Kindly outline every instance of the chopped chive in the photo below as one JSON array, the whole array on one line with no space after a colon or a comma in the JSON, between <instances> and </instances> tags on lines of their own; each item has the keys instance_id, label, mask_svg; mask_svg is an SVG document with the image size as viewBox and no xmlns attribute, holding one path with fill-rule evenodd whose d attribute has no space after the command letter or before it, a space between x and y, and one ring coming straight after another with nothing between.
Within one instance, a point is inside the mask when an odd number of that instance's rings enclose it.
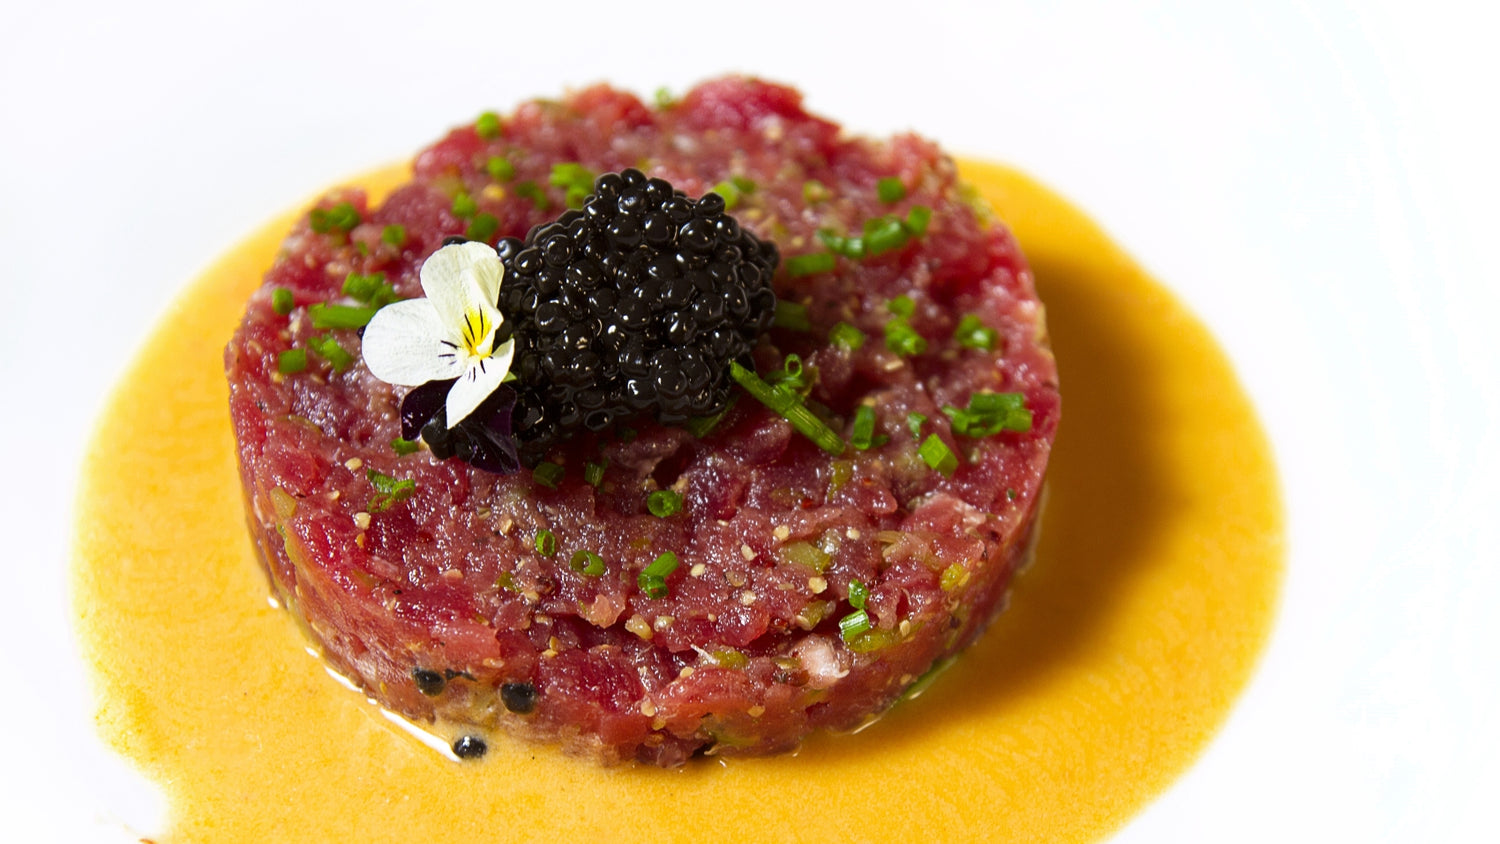
<instances>
[{"instance_id":1,"label":"chopped chive","mask_svg":"<svg viewBox=\"0 0 1500 844\"><path fill-rule=\"evenodd\" d=\"M944 569L940 576L940 588L945 592L949 592L961 585L967 572L963 565L958 563L953 563Z\"/></svg>"},{"instance_id":2,"label":"chopped chive","mask_svg":"<svg viewBox=\"0 0 1500 844\"><path fill-rule=\"evenodd\" d=\"M308 307L308 312L312 325L316 329L355 329L367 325L378 309L367 306L354 306L320 303L316 303Z\"/></svg>"},{"instance_id":3,"label":"chopped chive","mask_svg":"<svg viewBox=\"0 0 1500 844\"><path fill-rule=\"evenodd\" d=\"M391 445L392 448L398 456L406 456L416 452L421 448L417 442L400 437L392 438Z\"/></svg>"},{"instance_id":4,"label":"chopped chive","mask_svg":"<svg viewBox=\"0 0 1500 844\"><path fill-rule=\"evenodd\" d=\"M690 418L684 426L695 438L702 439L714 430L727 414L729 410L737 400L737 396L731 396L723 409L717 413L706 416Z\"/></svg>"},{"instance_id":5,"label":"chopped chive","mask_svg":"<svg viewBox=\"0 0 1500 844\"><path fill-rule=\"evenodd\" d=\"M393 288L386 282L384 273L377 272L369 275L350 273L343 282L342 293L368 305L378 308L396 301L397 297Z\"/></svg>"},{"instance_id":6,"label":"chopped chive","mask_svg":"<svg viewBox=\"0 0 1500 844\"><path fill-rule=\"evenodd\" d=\"M665 578L675 571L679 566L679 560L675 552L668 551L659 555L646 568L642 570L642 574L657 577Z\"/></svg>"},{"instance_id":7,"label":"chopped chive","mask_svg":"<svg viewBox=\"0 0 1500 844\"><path fill-rule=\"evenodd\" d=\"M954 331L954 337L961 346L968 348L989 351L994 349L998 334L996 330L983 324L979 317L973 314L966 314L960 320Z\"/></svg>"},{"instance_id":8,"label":"chopped chive","mask_svg":"<svg viewBox=\"0 0 1500 844\"><path fill-rule=\"evenodd\" d=\"M834 230L825 228L818 231L817 235L821 242L831 251L836 253L843 254L845 250L848 239Z\"/></svg>"},{"instance_id":9,"label":"chopped chive","mask_svg":"<svg viewBox=\"0 0 1500 844\"><path fill-rule=\"evenodd\" d=\"M902 221L891 217L883 217L867 222L864 237L865 253L872 256L901 248L910 241L911 236Z\"/></svg>"},{"instance_id":10,"label":"chopped chive","mask_svg":"<svg viewBox=\"0 0 1500 844\"><path fill-rule=\"evenodd\" d=\"M491 178L498 182L509 182L515 177L514 165L506 158L502 156L493 156L488 159L485 166L486 171Z\"/></svg>"},{"instance_id":11,"label":"chopped chive","mask_svg":"<svg viewBox=\"0 0 1500 844\"><path fill-rule=\"evenodd\" d=\"M757 185L754 181L742 175L735 175L731 177L730 182L743 194L749 194L755 192Z\"/></svg>"},{"instance_id":12,"label":"chopped chive","mask_svg":"<svg viewBox=\"0 0 1500 844\"><path fill-rule=\"evenodd\" d=\"M475 126L476 133L482 138L492 139L498 136L502 127L500 115L492 111L488 111L481 114L476 121Z\"/></svg>"},{"instance_id":13,"label":"chopped chive","mask_svg":"<svg viewBox=\"0 0 1500 844\"><path fill-rule=\"evenodd\" d=\"M301 372L307 368L308 362L306 350L302 349L288 349L278 354L277 370L283 374L293 374Z\"/></svg>"},{"instance_id":14,"label":"chopped chive","mask_svg":"<svg viewBox=\"0 0 1500 844\"><path fill-rule=\"evenodd\" d=\"M839 625L841 638L847 643L871 629L871 623L867 612L863 608L849 614L840 620Z\"/></svg>"},{"instance_id":15,"label":"chopped chive","mask_svg":"<svg viewBox=\"0 0 1500 844\"><path fill-rule=\"evenodd\" d=\"M407 235L405 226L398 224L389 224L382 229L381 238L382 242L398 249L404 247Z\"/></svg>"},{"instance_id":16,"label":"chopped chive","mask_svg":"<svg viewBox=\"0 0 1500 844\"><path fill-rule=\"evenodd\" d=\"M909 325L903 318L896 317L888 321L884 328L886 346L892 351L904 357L923 354L927 348L927 341Z\"/></svg>"},{"instance_id":17,"label":"chopped chive","mask_svg":"<svg viewBox=\"0 0 1500 844\"><path fill-rule=\"evenodd\" d=\"M915 313L915 302L910 296L903 294L892 299L887 302L887 309L892 313L904 318L909 318Z\"/></svg>"},{"instance_id":18,"label":"chopped chive","mask_svg":"<svg viewBox=\"0 0 1500 844\"><path fill-rule=\"evenodd\" d=\"M886 177L878 180L877 185L877 195L880 201L887 203L895 203L905 198L907 190L899 177Z\"/></svg>"},{"instance_id":19,"label":"chopped chive","mask_svg":"<svg viewBox=\"0 0 1500 844\"><path fill-rule=\"evenodd\" d=\"M580 186L591 187L596 178L596 174L578 162L559 162L552 166L549 176L549 181L553 186L564 187Z\"/></svg>"},{"instance_id":20,"label":"chopped chive","mask_svg":"<svg viewBox=\"0 0 1500 844\"><path fill-rule=\"evenodd\" d=\"M1007 488L1005 491L1005 496L1008 501L1014 501L1017 497L1017 491L1012 488Z\"/></svg>"},{"instance_id":21,"label":"chopped chive","mask_svg":"<svg viewBox=\"0 0 1500 844\"><path fill-rule=\"evenodd\" d=\"M565 473L564 467L555 463L542 461L533 470L533 480L537 483L550 489L556 489L558 484L562 479Z\"/></svg>"},{"instance_id":22,"label":"chopped chive","mask_svg":"<svg viewBox=\"0 0 1500 844\"><path fill-rule=\"evenodd\" d=\"M860 610L865 609L869 594L868 587L861 581L857 579L853 579L850 584L848 601L855 609Z\"/></svg>"},{"instance_id":23,"label":"chopped chive","mask_svg":"<svg viewBox=\"0 0 1500 844\"><path fill-rule=\"evenodd\" d=\"M928 419L927 415L916 412L912 412L907 415L906 423L914 439L921 439L921 427Z\"/></svg>"},{"instance_id":24,"label":"chopped chive","mask_svg":"<svg viewBox=\"0 0 1500 844\"><path fill-rule=\"evenodd\" d=\"M806 395L810 388L817 374L816 369L804 366L800 356L795 354L787 354L782 367L778 370L767 373L763 380L773 388L787 391L798 397Z\"/></svg>"},{"instance_id":25,"label":"chopped chive","mask_svg":"<svg viewBox=\"0 0 1500 844\"><path fill-rule=\"evenodd\" d=\"M794 256L785 261L788 272L791 276L796 277L832 271L836 265L836 256L830 252L820 252Z\"/></svg>"},{"instance_id":26,"label":"chopped chive","mask_svg":"<svg viewBox=\"0 0 1500 844\"><path fill-rule=\"evenodd\" d=\"M469 240L478 242L489 243L494 237L498 231L500 226L498 219L493 215L486 212L482 212L477 214L467 227L465 237Z\"/></svg>"},{"instance_id":27,"label":"chopped chive","mask_svg":"<svg viewBox=\"0 0 1500 844\"><path fill-rule=\"evenodd\" d=\"M605 573L605 564L603 558L598 554L589 550L580 549L574 553L570 561L570 565L575 571L588 576L599 576Z\"/></svg>"},{"instance_id":28,"label":"chopped chive","mask_svg":"<svg viewBox=\"0 0 1500 844\"><path fill-rule=\"evenodd\" d=\"M874 431L876 419L874 408L868 405L861 405L856 411L850 438L850 442L856 449L865 450L882 445L889 439L883 435L875 436Z\"/></svg>"},{"instance_id":29,"label":"chopped chive","mask_svg":"<svg viewBox=\"0 0 1500 844\"><path fill-rule=\"evenodd\" d=\"M324 335L314 335L306 340L308 348L327 360L336 372L341 372L348 368L354 361L353 355L343 348L334 338Z\"/></svg>"},{"instance_id":30,"label":"chopped chive","mask_svg":"<svg viewBox=\"0 0 1500 844\"><path fill-rule=\"evenodd\" d=\"M460 192L454 196L450 209L453 216L463 219L471 218L478 210L477 203L469 193L465 192Z\"/></svg>"},{"instance_id":31,"label":"chopped chive","mask_svg":"<svg viewBox=\"0 0 1500 844\"><path fill-rule=\"evenodd\" d=\"M543 556L550 557L555 555L557 548L557 541L555 535L551 530L543 529L538 531L535 537L534 543L536 551Z\"/></svg>"},{"instance_id":32,"label":"chopped chive","mask_svg":"<svg viewBox=\"0 0 1500 844\"><path fill-rule=\"evenodd\" d=\"M837 455L844 451L844 441L804 405L796 395L783 389L773 387L738 362L730 361L731 376L752 396L788 420L794 428L829 453Z\"/></svg>"},{"instance_id":33,"label":"chopped chive","mask_svg":"<svg viewBox=\"0 0 1500 844\"><path fill-rule=\"evenodd\" d=\"M683 499L681 495L673 490L664 489L654 491L648 495L647 506L650 513L659 518L667 518L678 513L682 509Z\"/></svg>"},{"instance_id":34,"label":"chopped chive","mask_svg":"<svg viewBox=\"0 0 1500 844\"><path fill-rule=\"evenodd\" d=\"M914 237L921 237L926 233L932 216L932 209L926 206L917 205L912 207L908 212L905 222L906 227Z\"/></svg>"},{"instance_id":35,"label":"chopped chive","mask_svg":"<svg viewBox=\"0 0 1500 844\"><path fill-rule=\"evenodd\" d=\"M864 345L866 338L864 332L847 322L841 321L833 326L829 334L829 342L848 351L856 351Z\"/></svg>"},{"instance_id":36,"label":"chopped chive","mask_svg":"<svg viewBox=\"0 0 1500 844\"><path fill-rule=\"evenodd\" d=\"M653 96L654 103L659 110L663 110L672 107L678 102L667 86L661 86L656 89Z\"/></svg>"},{"instance_id":37,"label":"chopped chive","mask_svg":"<svg viewBox=\"0 0 1500 844\"><path fill-rule=\"evenodd\" d=\"M807 332L813 330L808 318L806 305L779 299L776 301L773 325L780 328Z\"/></svg>"},{"instance_id":38,"label":"chopped chive","mask_svg":"<svg viewBox=\"0 0 1500 844\"><path fill-rule=\"evenodd\" d=\"M367 470L367 478L378 493L372 498L368 507L369 512L376 513L387 510L396 503L409 499L416 489L416 482L412 479L396 479L372 468Z\"/></svg>"},{"instance_id":39,"label":"chopped chive","mask_svg":"<svg viewBox=\"0 0 1500 844\"><path fill-rule=\"evenodd\" d=\"M732 182L728 181L723 181L713 186L710 191L719 195L724 199L725 210L732 210L738 205L741 198L741 192L737 186Z\"/></svg>"},{"instance_id":40,"label":"chopped chive","mask_svg":"<svg viewBox=\"0 0 1500 844\"><path fill-rule=\"evenodd\" d=\"M813 204L824 201L831 198L831 192L822 182L815 180L806 180L803 185L802 190L803 200L808 204Z\"/></svg>"},{"instance_id":41,"label":"chopped chive","mask_svg":"<svg viewBox=\"0 0 1500 844\"><path fill-rule=\"evenodd\" d=\"M928 466L939 471L945 476L951 477L958 467L957 457L943 440L935 434L931 434L921 445L918 449L918 454Z\"/></svg>"},{"instance_id":42,"label":"chopped chive","mask_svg":"<svg viewBox=\"0 0 1500 844\"><path fill-rule=\"evenodd\" d=\"M352 203L346 201L327 208L314 208L309 213L309 224L314 232L326 234L337 231L346 233L358 225L363 218Z\"/></svg>"},{"instance_id":43,"label":"chopped chive","mask_svg":"<svg viewBox=\"0 0 1500 844\"><path fill-rule=\"evenodd\" d=\"M295 307L295 298L293 294L289 289L282 287L278 287L273 290L271 299L274 312L282 316L288 316Z\"/></svg>"},{"instance_id":44,"label":"chopped chive","mask_svg":"<svg viewBox=\"0 0 1500 844\"><path fill-rule=\"evenodd\" d=\"M666 596L670 590L665 581L668 576L678 568L679 563L676 553L668 551L660 555L638 574L638 587L645 593L648 598L661 598Z\"/></svg>"},{"instance_id":45,"label":"chopped chive","mask_svg":"<svg viewBox=\"0 0 1500 844\"><path fill-rule=\"evenodd\" d=\"M602 482L607 465L607 463L600 463L586 462L585 467L584 476L587 483L597 488Z\"/></svg>"},{"instance_id":46,"label":"chopped chive","mask_svg":"<svg viewBox=\"0 0 1500 844\"><path fill-rule=\"evenodd\" d=\"M1020 393L995 393L982 391L971 394L968 407L961 409L949 406L942 409L952 420L953 431L958 435L972 437L982 437L991 436L1005 430L1020 432L1030 431L1033 423L1032 412L1025 407L1025 395Z\"/></svg>"},{"instance_id":47,"label":"chopped chive","mask_svg":"<svg viewBox=\"0 0 1500 844\"><path fill-rule=\"evenodd\" d=\"M519 197L530 199L537 210L544 210L549 207L550 201L543 190L533 181L527 180L516 185L513 191Z\"/></svg>"}]
</instances>

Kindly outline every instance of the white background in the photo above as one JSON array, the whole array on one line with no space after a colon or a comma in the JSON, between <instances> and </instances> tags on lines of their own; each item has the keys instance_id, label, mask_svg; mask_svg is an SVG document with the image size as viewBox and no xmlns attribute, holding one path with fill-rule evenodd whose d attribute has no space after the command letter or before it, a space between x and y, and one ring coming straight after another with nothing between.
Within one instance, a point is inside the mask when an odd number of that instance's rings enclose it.
<instances>
[{"instance_id":1,"label":"white background","mask_svg":"<svg viewBox=\"0 0 1500 844\"><path fill-rule=\"evenodd\" d=\"M98 746L64 601L71 505L80 451L108 389L172 297L210 261L263 221L337 179L409 154L482 110L604 79L648 95L733 69L799 84L811 107L864 132L918 129L953 150L1016 163L1073 198L1193 307L1228 349L1276 445L1290 516L1290 564L1281 615L1263 667L1200 763L1118 834L1118 842L1498 841L1500 585L1500 391L1497 96L1496 21L1452 4L1188 4L995 3L971 10L928 0L900 4L696 3L675 10L618 3L363 3L347 9L262 0L251 3L29 3L0 13L0 445L6 457L0 485L7 599L0 614L0 836L10 840L131 840L126 825L149 834L159 809L149 789Z\"/></svg>"}]
</instances>

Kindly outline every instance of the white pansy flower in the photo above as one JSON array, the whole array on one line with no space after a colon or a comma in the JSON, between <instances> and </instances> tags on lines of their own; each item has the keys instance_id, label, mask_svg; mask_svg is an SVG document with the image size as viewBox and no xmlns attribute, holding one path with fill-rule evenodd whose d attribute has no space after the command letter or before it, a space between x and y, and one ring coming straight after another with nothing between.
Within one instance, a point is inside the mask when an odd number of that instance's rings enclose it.
<instances>
[{"instance_id":1,"label":"white pansy flower","mask_svg":"<svg viewBox=\"0 0 1500 844\"><path fill-rule=\"evenodd\" d=\"M505 268L494 249L481 242L468 242L442 247L425 261L420 271L420 282L427 297L396 302L379 310L366 327L362 342L364 360L373 375L390 384L413 387L436 380L456 379L445 400L446 422L450 429L467 417L497 389L509 371L515 352L513 339L495 347L494 338L503 318L496 305Z\"/></svg>"}]
</instances>

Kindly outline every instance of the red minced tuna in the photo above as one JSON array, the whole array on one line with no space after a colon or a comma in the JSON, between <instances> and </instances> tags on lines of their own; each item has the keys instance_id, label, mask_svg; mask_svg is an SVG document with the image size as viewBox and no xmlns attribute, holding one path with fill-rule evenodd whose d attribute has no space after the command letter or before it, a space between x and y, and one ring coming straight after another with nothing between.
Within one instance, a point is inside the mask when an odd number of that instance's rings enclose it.
<instances>
[{"instance_id":1,"label":"red minced tuna","mask_svg":"<svg viewBox=\"0 0 1500 844\"><path fill-rule=\"evenodd\" d=\"M1059 407L1056 370L1031 275L1014 239L970 200L949 157L913 134L881 142L844 136L837 125L806 113L794 89L731 77L704 84L658 109L605 85L522 105L513 115L461 127L416 157L414 179L374 207L360 190L335 191L293 230L225 352L232 413L252 532L276 591L337 669L394 712L462 734L501 729L612 763L630 759L676 767L695 754L763 754L793 750L813 729L851 730L883 711L937 663L971 643L993 617L1030 546ZM418 268L449 236L495 242L556 219L576 197L562 172L599 174L637 168L694 198L717 187L741 226L780 249L774 291L788 306L752 353L762 378L800 356L807 407L847 444L837 456L817 446L780 415L738 388L728 412L703 435L640 418L612 434L571 437L545 456L561 473L493 474L400 440L402 389L375 379L362 362L357 328L316 328L310 307L388 283L396 297L420 297ZM995 425L978 424L961 410L988 393L1015 394ZM667 551L679 564L649 590L642 572ZM651 511L650 494L664 489L681 494L680 508ZM464 756L484 751L482 741L461 740Z\"/></svg>"}]
</instances>

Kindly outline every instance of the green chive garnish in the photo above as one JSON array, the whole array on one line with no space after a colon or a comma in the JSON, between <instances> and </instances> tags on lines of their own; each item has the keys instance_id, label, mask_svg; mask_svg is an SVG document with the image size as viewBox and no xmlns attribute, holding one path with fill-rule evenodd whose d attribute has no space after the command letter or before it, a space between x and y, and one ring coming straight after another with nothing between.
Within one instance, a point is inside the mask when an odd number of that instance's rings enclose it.
<instances>
[{"instance_id":1,"label":"green chive garnish","mask_svg":"<svg viewBox=\"0 0 1500 844\"><path fill-rule=\"evenodd\" d=\"M355 329L367 325L378 309L374 307L364 306L352 306L320 303L316 303L308 307L308 312L312 325L316 329Z\"/></svg>"},{"instance_id":2,"label":"green chive garnish","mask_svg":"<svg viewBox=\"0 0 1500 844\"><path fill-rule=\"evenodd\" d=\"M555 535L551 530L543 529L537 532L534 543L536 551L543 556L550 557L555 555L556 551L557 541Z\"/></svg>"},{"instance_id":3,"label":"green chive garnish","mask_svg":"<svg viewBox=\"0 0 1500 844\"><path fill-rule=\"evenodd\" d=\"M330 233L336 231L346 233L358 225L362 220L361 215L352 203L345 201L328 208L315 208L309 214L310 227L317 233Z\"/></svg>"},{"instance_id":4,"label":"green chive garnish","mask_svg":"<svg viewBox=\"0 0 1500 844\"><path fill-rule=\"evenodd\" d=\"M977 437L991 436L1005 430L1020 432L1030 431L1033 423L1032 412L1025 407L1025 395L1020 393L995 393L982 391L971 394L968 407L961 409L949 406L942 409L951 419L954 433L962 436Z\"/></svg>"},{"instance_id":5,"label":"green chive garnish","mask_svg":"<svg viewBox=\"0 0 1500 844\"><path fill-rule=\"evenodd\" d=\"M307 347L329 361L336 372L341 372L348 368L354 361L353 355L343 348L334 338L324 335L314 335L306 340Z\"/></svg>"},{"instance_id":6,"label":"green chive garnish","mask_svg":"<svg viewBox=\"0 0 1500 844\"><path fill-rule=\"evenodd\" d=\"M904 357L923 354L927 348L927 341L909 325L903 318L896 317L888 321L884 329L886 346L892 351Z\"/></svg>"},{"instance_id":7,"label":"green chive garnish","mask_svg":"<svg viewBox=\"0 0 1500 844\"><path fill-rule=\"evenodd\" d=\"M839 625L841 638L847 643L871 629L870 618L865 610L859 609L841 619Z\"/></svg>"},{"instance_id":8,"label":"green chive garnish","mask_svg":"<svg viewBox=\"0 0 1500 844\"><path fill-rule=\"evenodd\" d=\"M654 103L659 110L667 109L676 104L676 100L668 87L664 86L656 88L653 97Z\"/></svg>"},{"instance_id":9,"label":"green chive garnish","mask_svg":"<svg viewBox=\"0 0 1500 844\"><path fill-rule=\"evenodd\" d=\"M737 396L731 396L724 409L717 413L707 416L690 418L684 426L695 438L702 439L712 432L723 419L737 400Z\"/></svg>"},{"instance_id":10,"label":"green chive garnish","mask_svg":"<svg viewBox=\"0 0 1500 844\"><path fill-rule=\"evenodd\" d=\"M962 346L968 348L988 351L993 350L998 335L996 330L983 324L981 320L974 314L966 314L960 320L955 329L954 338Z\"/></svg>"},{"instance_id":11,"label":"green chive garnish","mask_svg":"<svg viewBox=\"0 0 1500 844\"><path fill-rule=\"evenodd\" d=\"M486 212L482 212L477 214L466 229L465 237L472 241L488 243L494 238L500 227L499 221L495 216Z\"/></svg>"},{"instance_id":12,"label":"green chive garnish","mask_svg":"<svg viewBox=\"0 0 1500 844\"><path fill-rule=\"evenodd\" d=\"M897 202L906 197L906 188L899 177L886 177L878 180L877 185L877 196L882 202L889 203Z\"/></svg>"},{"instance_id":13,"label":"green chive garnish","mask_svg":"<svg viewBox=\"0 0 1500 844\"><path fill-rule=\"evenodd\" d=\"M804 367L800 355L788 354L784 360L781 369L768 373L763 380L773 388L785 390L797 396L802 396L808 393L817 370Z\"/></svg>"},{"instance_id":14,"label":"green chive garnish","mask_svg":"<svg viewBox=\"0 0 1500 844\"><path fill-rule=\"evenodd\" d=\"M587 483L597 488L602 482L607 465L606 463L599 463L587 462L585 465L584 476Z\"/></svg>"},{"instance_id":15,"label":"green chive garnish","mask_svg":"<svg viewBox=\"0 0 1500 844\"><path fill-rule=\"evenodd\" d=\"M601 576L605 571L605 564L603 558L598 554L589 550L580 549L574 553L570 561L570 565L575 571L588 576Z\"/></svg>"},{"instance_id":16,"label":"green chive garnish","mask_svg":"<svg viewBox=\"0 0 1500 844\"><path fill-rule=\"evenodd\" d=\"M665 582L666 578L679 567L679 561L677 555L673 552L668 551L660 555L638 574L638 587L650 598L661 598L666 596L669 590Z\"/></svg>"},{"instance_id":17,"label":"green chive garnish","mask_svg":"<svg viewBox=\"0 0 1500 844\"><path fill-rule=\"evenodd\" d=\"M926 439L918 449L918 454L928 466L939 471L945 476L951 477L958 467L958 460L950 448L934 433Z\"/></svg>"},{"instance_id":18,"label":"green chive garnish","mask_svg":"<svg viewBox=\"0 0 1500 844\"><path fill-rule=\"evenodd\" d=\"M885 435L875 436L874 431L876 420L874 408L868 405L861 405L856 411L850 438L850 444L856 449L865 450L882 445L889 440Z\"/></svg>"},{"instance_id":19,"label":"green chive garnish","mask_svg":"<svg viewBox=\"0 0 1500 844\"><path fill-rule=\"evenodd\" d=\"M273 290L272 295L272 305L274 312L282 316L288 316L295 307L295 298L293 294L289 289L278 287Z\"/></svg>"},{"instance_id":20,"label":"green chive garnish","mask_svg":"<svg viewBox=\"0 0 1500 844\"><path fill-rule=\"evenodd\" d=\"M839 322L830 330L829 337L830 343L851 352L860 349L865 343L866 335L859 329L847 322Z\"/></svg>"},{"instance_id":21,"label":"green chive garnish","mask_svg":"<svg viewBox=\"0 0 1500 844\"><path fill-rule=\"evenodd\" d=\"M382 242L398 249L404 247L407 235L405 227L399 224L389 224L384 227L382 231L381 238Z\"/></svg>"},{"instance_id":22,"label":"green chive garnish","mask_svg":"<svg viewBox=\"0 0 1500 844\"><path fill-rule=\"evenodd\" d=\"M514 187L513 192L519 197L530 199L537 210L544 210L549 207L550 201L543 190L533 181L528 180L520 183Z\"/></svg>"},{"instance_id":23,"label":"green chive garnish","mask_svg":"<svg viewBox=\"0 0 1500 844\"><path fill-rule=\"evenodd\" d=\"M915 302L909 296L902 294L888 301L887 308L890 312L904 318L909 318L914 314L915 308Z\"/></svg>"},{"instance_id":24,"label":"green chive garnish","mask_svg":"<svg viewBox=\"0 0 1500 844\"><path fill-rule=\"evenodd\" d=\"M836 258L831 252L820 252L794 256L785 261L788 272L791 276L796 277L832 271L836 265Z\"/></svg>"},{"instance_id":25,"label":"green chive garnish","mask_svg":"<svg viewBox=\"0 0 1500 844\"><path fill-rule=\"evenodd\" d=\"M551 462L543 461L535 467L532 474L535 482L550 489L556 489L558 484L564 476L565 470L562 466Z\"/></svg>"},{"instance_id":26,"label":"green chive garnish","mask_svg":"<svg viewBox=\"0 0 1500 844\"><path fill-rule=\"evenodd\" d=\"M806 305L779 299L776 303L773 323L776 327L799 331L811 331L812 327L807 315Z\"/></svg>"},{"instance_id":27,"label":"green chive garnish","mask_svg":"<svg viewBox=\"0 0 1500 844\"><path fill-rule=\"evenodd\" d=\"M869 595L868 587L861 581L857 579L852 579L850 585L848 601L855 609L864 609Z\"/></svg>"},{"instance_id":28,"label":"green chive garnish","mask_svg":"<svg viewBox=\"0 0 1500 844\"><path fill-rule=\"evenodd\" d=\"M514 178L515 172L513 164L506 158L502 156L493 156L487 160L485 169L489 176L497 182L509 182Z\"/></svg>"},{"instance_id":29,"label":"green chive garnish","mask_svg":"<svg viewBox=\"0 0 1500 844\"><path fill-rule=\"evenodd\" d=\"M346 295L368 305L378 308L396 301L397 297L393 288L386 281L384 273L377 272L369 275L351 273L346 277L341 291Z\"/></svg>"},{"instance_id":30,"label":"green chive garnish","mask_svg":"<svg viewBox=\"0 0 1500 844\"><path fill-rule=\"evenodd\" d=\"M451 206L451 212L456 218L465 219L472 217L477 211L477 203L469 193L465 192L460 192L454 196Z\"/></svg>"},{"instance_id":31,"label":"green chive garnish","mask_svg":"<svg viewBox=\"0 0 1500 844\"><path fill-rule=\"evenodd\" d=\"M916 412L912 412L907 415L907 425L914 439L921 439L921 427L928 419L927 415Z\"/></svg>"},{"instance_id":32,"label":"green chive garnish","mask_svg":"<svg viewBox=\"0 0 1500 844\"><path fill-rule=\"evenodd\" d=\"M735 175L731 177L730 182L743 194L749 194L755 192L757 185L754 181L742 175Z\"/></svg>"},{"instance_id":33,"label":"green chive garnish","mask_svg":"<svg viewBox=\"0 0 1500 844\"><path fill-rule=\"evenodd\" d=\"M371 500L367 510L372 513L383 512L395 504L410 498L416 489L416 482L412 479L399 480L373 469L367 469L367 478L378 493Z\"/></svg>"},{"instance_id":34,"label":"green chive garnish","mask_svg":"<svg viewBox=\"0 0 1500 844\"><path fill-rule=\"evenodd\" d=\"M668 489L654 491L648 495L647 504L648 509L651 514L659 518L667 518L681 511L683 500L679 493Z\"/></svg>"},{"instance_id":35,"label":"green chive garnish","mask_svg":"<svg viewBox=\"0 0 1500 844\"><path fill-rule=\"evenodd\" d=\"M391 445L392 448L398 456L406 456L416 452L421 448L417 442L405 439L401 437L392 438Z\"/></svg>"},{"instance_id":36,"label":"green chive garnish","mask_svg":"<svg viewBox=\"0 0 1500 844\"><path fill-rule=\"evenodd\" d=\"M911 235L901 220L888 217L884 217L866 222L864 237L865 252L872 256L900 248L910 241Z\"/></svg>"},{"instance_id":37,"label":"green chive garnish","mask_svg":"<svg viewBox=\"0 0 1500 844\"><path fill-rule=\"evenodd\" d=\"M498 136L502 127L500 115L492 111L488 111L481 114L476 121L475 126L476 133L482 138L492 139Z\"/></svg>"},{"instance_id":38,"label":"green chive garnish","mask_svg":"<svg viewBox=\"0 0 1500 844\"><path fill-rule=\"evenodd\" d=\"M914 237L921 237L926 233L932 214L931 207L917 205L911 208L908 212L905 223L907 228Z\"/></svg>"},{"instance_id":39,"label":"green chive garnish","mask_svg":"<svg viewBox=\"0 0 1500 844\"><path fill-rule=\"evenodd\" d=\"M294 374L304 371L308 366L307 352L303 349L289 349L278 354L277 370L283 374Z\"/></svg>"},{"instance_id":40,"label":"green chive garnish","mask_svg":"<svg viewBox=\"0 0 1500 844\"><path fill-rule=\"evenodd\" d=\"M788 420L794 428L829 453L837 455L844 451L844 443L842 439L803 405L798 396L784 389L773 387L738 362L730 361L731 376L752 396Z\"/></svg>"}]
</instances>

